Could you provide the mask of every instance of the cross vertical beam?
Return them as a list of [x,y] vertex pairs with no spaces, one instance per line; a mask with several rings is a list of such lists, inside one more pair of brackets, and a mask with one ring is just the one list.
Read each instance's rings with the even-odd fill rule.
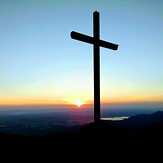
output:
[[100,21],[99,12],[95,11],[93,14],[93,36],[95,40],[95,42],[93,46],[93,49],[94,53],[93,51],[94,55],[93,53],[94,61],[94,120],[95,122],[99,122],[100,120],[100,48],[98,44],[98,42],[100,38]]

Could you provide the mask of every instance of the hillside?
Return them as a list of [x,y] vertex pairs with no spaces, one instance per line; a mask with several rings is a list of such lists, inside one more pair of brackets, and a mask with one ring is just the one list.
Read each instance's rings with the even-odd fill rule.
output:
[[84,157],[93,155],[89,153],[91,151],[95,157],[97,153],[105,159],[109,154],[110,159],[116,158],[116,155],[122,155],[126,157],[129,155],[133,156],[136,154],[138,158],[148,156],[148,158],[151,153],[153,157],[154,156],[160,153],[160,149],[163,145],[163,112],[158,111],[152,114],[143,115],[139,115],[133,116],[128,119],[121,121],[113,122],[115,121],[102,121],[99,123],[91,123],[86,125],[82,128],[75,132],[71,132],[55,133],[44,136],[36,137],[32,136],[30,137],[19,135],[0,133],[0,140],[1,152],[11,153],[13,152],[22,153],[23,155],[28,153],[29,156],[34,155],[40,157],[44,155],[51,155],[51,157],[54,153],[56,157],[60,155],[70,155],[75,154],[76,156],[80,155]]

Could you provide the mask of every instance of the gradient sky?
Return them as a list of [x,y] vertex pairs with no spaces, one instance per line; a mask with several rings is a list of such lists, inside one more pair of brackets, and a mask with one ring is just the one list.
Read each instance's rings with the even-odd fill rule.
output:
[[90,35],[93,33],[92,26],[92,15],[95,10],[100,11],[101,39],[115,43],[120,45],[118,51],[114,51],[101,48],[101,99],[102,103],[119,102],[163,102],[163,0],[122,0],[61,0],[0,0],[0,105],[9,104],[73,104],[75,100],[80,99],[85,103],[93,103],[93,56],[92,45],[70,39],[70,31],[75,31]]

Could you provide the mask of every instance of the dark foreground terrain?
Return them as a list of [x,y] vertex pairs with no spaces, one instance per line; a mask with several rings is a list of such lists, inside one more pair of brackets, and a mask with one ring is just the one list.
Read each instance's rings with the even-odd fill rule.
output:
[[44,162],[62,162],[63,159],[66,162],[72,161],[79,162],[86,162],[90,161],[92,162],[95,160],[99,162],[112,162],[110,161],[119,162],[133,162],[137,161],[141,162],[146,161],[159,162],[162,160],[163,152],[163,112],[159,111],[152,114],[146,115],[141,115],[133,116],[128,119],[121,121],[102,121],[98,123],[91,123],[86,125],[82,128],[75,132],[56,133],[38,137],[17,135],[12,134],[0,133],[0,145],[1,151],[0,151],[2,158],[15,160],[23,158],[22,162],[29,160],[33,162],[34,157],[37,161],[41,160]]

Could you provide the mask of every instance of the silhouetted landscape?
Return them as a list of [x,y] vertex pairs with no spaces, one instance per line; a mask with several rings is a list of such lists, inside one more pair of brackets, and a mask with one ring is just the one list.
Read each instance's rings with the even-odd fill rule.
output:
[[[59,129],[55,133],[43,134],[26,136],[22,134],[12,134],[6,133],[1,131],[0,136],[0,140],[1,151],[8,153],[12,153],[18,151],[24,154],[28,154],[28,157],[32,156],[32,155],[40,157],[45,154],[52,157],[58,157],[59,154],[63,155],[68,154],[71,156],[71,154],[82,157],[90,157],[97,154],[103,158],[108,158],[117,160],[116,155],[120,156],[121,154],[126,159],[130,156],[136,157],[135,159],[142,157],[147,159],[153,156],[155,157],[156,155],[160,156],[159,154],[163,145],[163,111],[158,111],[151,114],[140,114],[132,116],[127,119],[119,121],[102,121],[98,123],[88,123],[84,125],[79,125],[73,126],[66,128],[66,125],[63,131],[61,133]],[[39,130],[37,127],[37,132],[43,132],[41,128]],[[23,132],[27,132],[26,130]]]
[[60,163],[64,162],[87,163],[110,163],[114,162],[147,163],[149,162],[156,163],[162,162],[163,134],[163,63],[163,39],[162,35],[163,31],[163,1],[159,0],[153,1],[132,0],[128,1],[109,1],[105,0],[97,1],[34,0],[30,1],[16,0],[0,0],[0,114],[0,163],[34,162],[49,163],[53,162]]

